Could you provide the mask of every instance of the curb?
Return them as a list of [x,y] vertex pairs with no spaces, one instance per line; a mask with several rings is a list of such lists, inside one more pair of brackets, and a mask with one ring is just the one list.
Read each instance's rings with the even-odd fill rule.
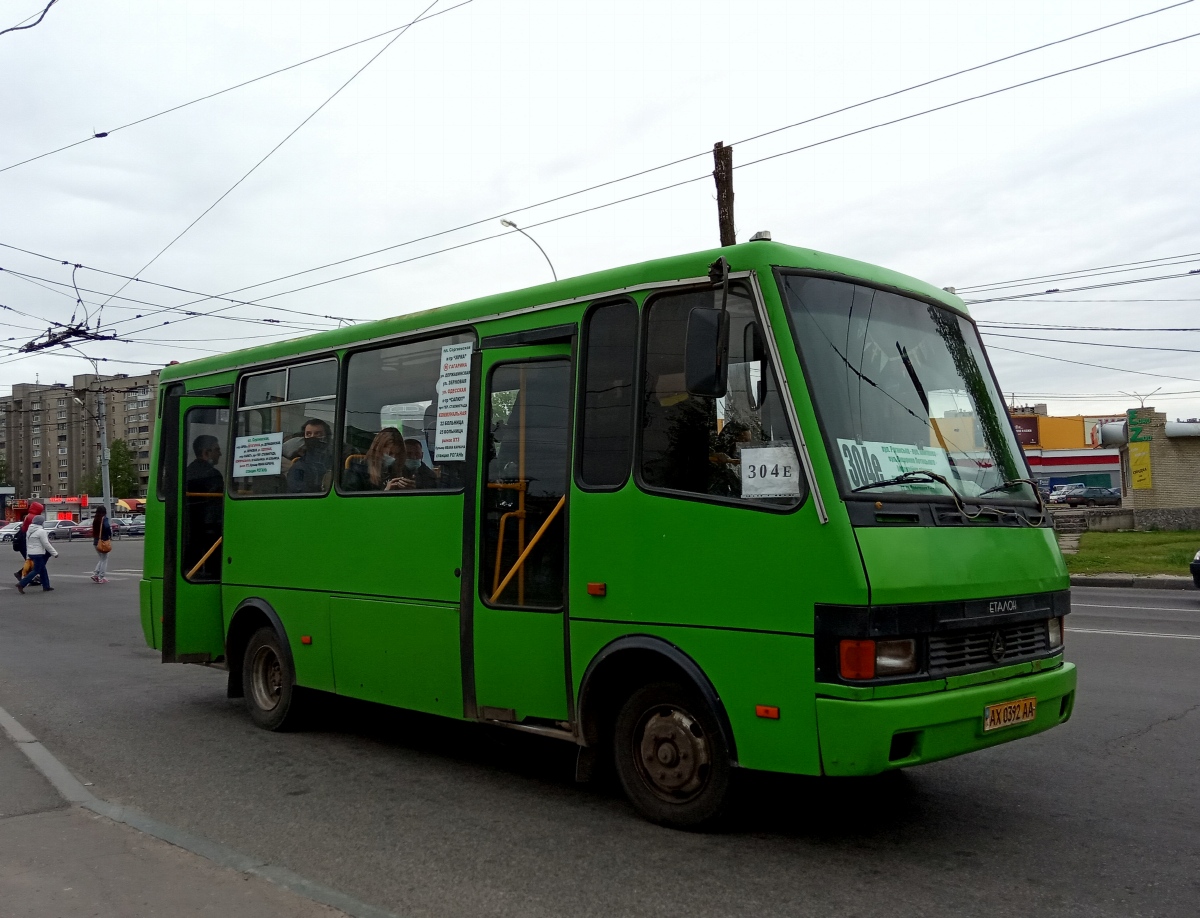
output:
[[1070,575],[1071,586],[1136,588],[1163,590],[1193,590],[1197,588],[1190,576],[1164,575],[1097,574],[1099,575]]
[[224,845],[170,826],[131,808],[113,804],[96,797],[26,729],[0,706],[0,727],[66,801],[202,857],[220,866],[265,879],[275,885],[312,901],[338,909],[353,918],[398,918],[394,914],[359,901],[328,887],[310,881],[284,868],[238,852]]

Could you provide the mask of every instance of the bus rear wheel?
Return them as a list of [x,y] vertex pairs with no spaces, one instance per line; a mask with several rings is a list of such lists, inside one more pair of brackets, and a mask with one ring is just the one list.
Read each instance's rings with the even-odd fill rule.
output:
[[251,718],[258,726],[271,730],[282,730],[294,727],[298,719],[297,691],[294,675],[280,638],[272,626],[264,626],[254,633],[246,646],[242,671],[244,701]]
[[614,759],[618,776],[626,795],[640,813],[653,822],[674,828],[696,830],[714,827],[723,816],[729,795],[732,768],[726,742],[713,711],[693,689],[671,681],[646,685],[633,693],[619,711],[614,727]]

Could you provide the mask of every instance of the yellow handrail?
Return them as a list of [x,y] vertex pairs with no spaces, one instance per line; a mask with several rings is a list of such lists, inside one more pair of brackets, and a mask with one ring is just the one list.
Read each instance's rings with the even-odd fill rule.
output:
[[[499,596],[511,581],[519,570],[523,573],[525,561],[533,549],[538,543],[550,525],[565,505],[566,494],[560,499],[546,519],[525,548],[499,586],[493,593],[490,602],[494,604]],[[524,598],[523,593],[519,598],[519,604],[523,604]]]
[[219,537],[217,540],[189,572],[185,575],[185,579],[190,580],[200,569],[222,543],[224,537]]

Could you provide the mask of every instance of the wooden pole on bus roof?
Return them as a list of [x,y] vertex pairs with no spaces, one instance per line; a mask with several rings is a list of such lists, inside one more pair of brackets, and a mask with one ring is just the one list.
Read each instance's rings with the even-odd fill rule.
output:
[[717,141],[713,148],[714,166],[713,176],[716,184],[720,241],[722,247],[736,244],[734,217],[734,195],[732,181],[733,166],[732,161],[732,147]]

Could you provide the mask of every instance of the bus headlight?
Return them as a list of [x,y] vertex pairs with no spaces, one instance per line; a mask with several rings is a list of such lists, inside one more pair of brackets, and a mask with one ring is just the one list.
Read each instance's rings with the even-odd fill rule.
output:
[[1059,618],[1048,619],[1049,647],[1053,649],[1061,648],[1063,644],[1063,620],[1060,616]]
[[876,642],[875,667],[877,676],[887,676],[913,673],[917,671],[916,641],[911,639],[880,641]]

